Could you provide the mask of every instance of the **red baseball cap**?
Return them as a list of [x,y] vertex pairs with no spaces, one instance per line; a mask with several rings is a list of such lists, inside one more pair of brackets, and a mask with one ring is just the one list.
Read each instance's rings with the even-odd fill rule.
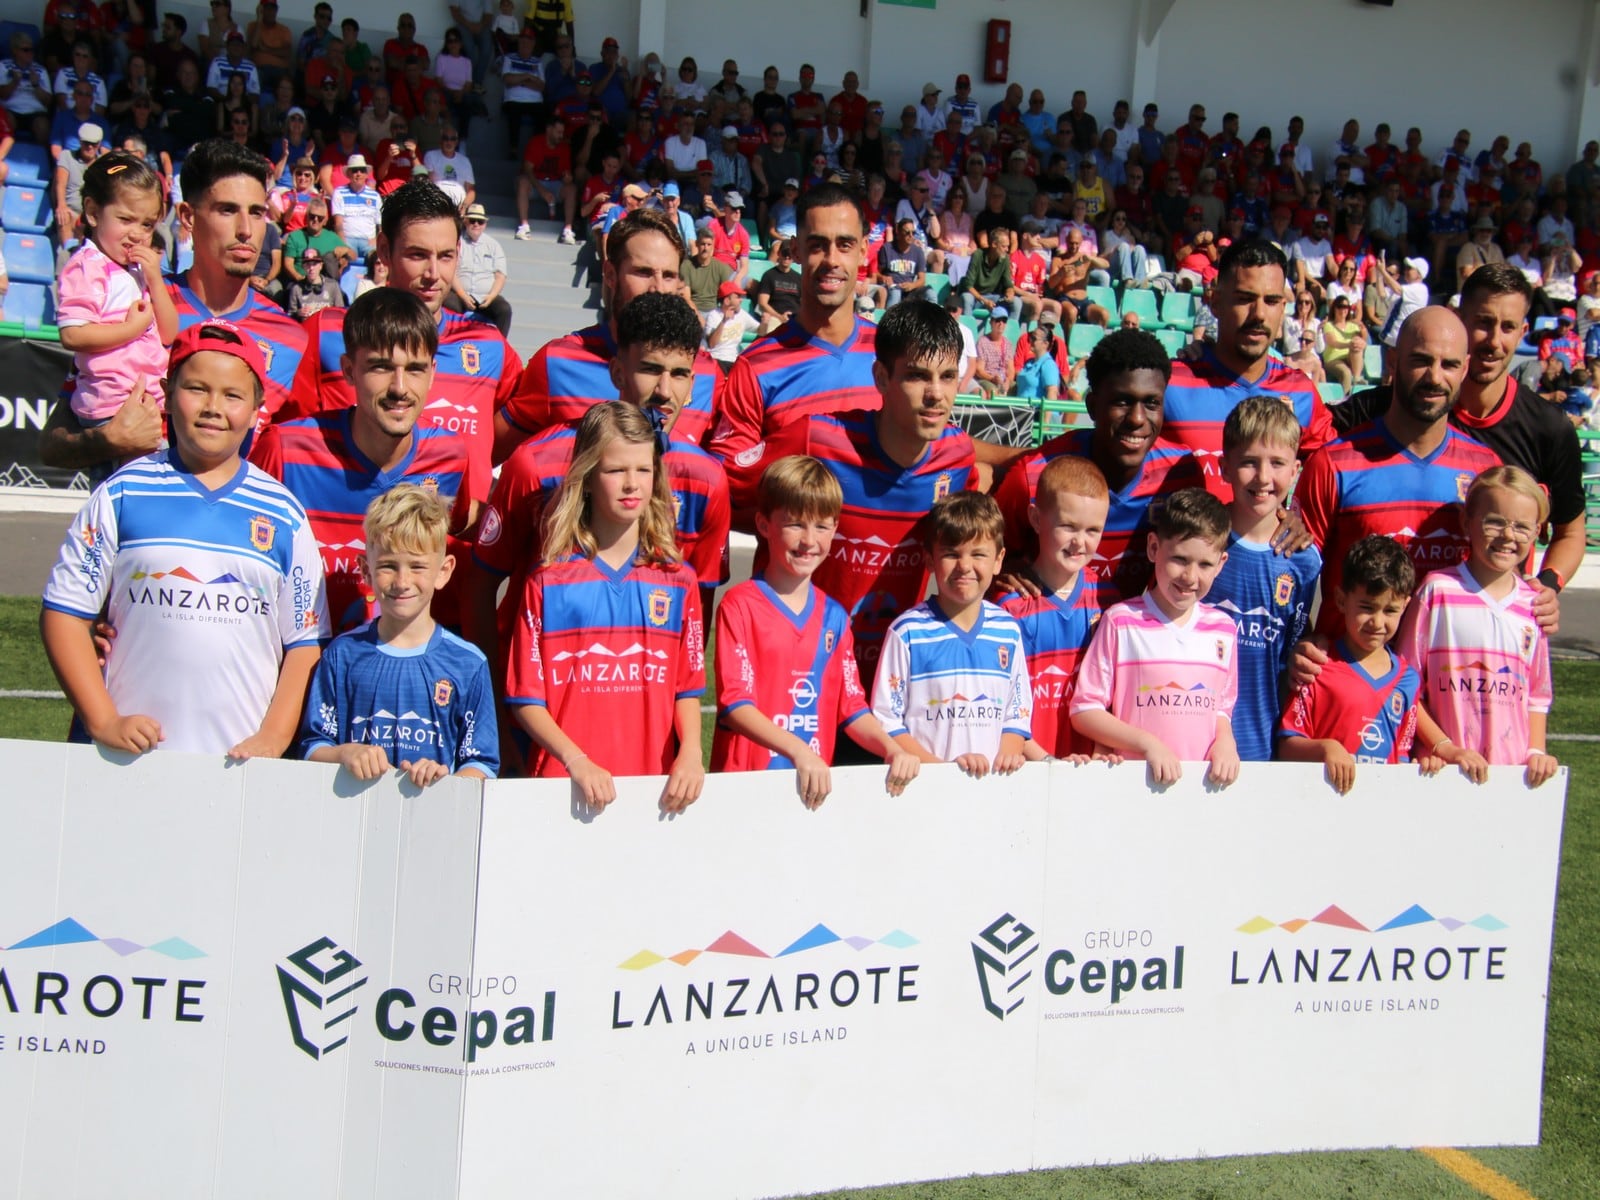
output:
[[714,171],[713,163],[708,159],[698,160],[697,167],[697,173],[710,173]]
[[956,79],[955,86],[958,88],[971,86],[971,79],[969,74],[959,74]]
[[619,43],[615,37],[606,37],[602,43],[602,49],[615,48],[619,48]]
[[745,294],[743,288],[736,282],[732,280],[724,281],[719,287],[718,292],[718,298],[722,299],[732,295],[741,295]]
[[227,320],[211,319],[194,324],[180,332],[170,347],[167,376],[169,380],[175,377],[183,362],[201,351],[227,354],[244,362],[264,386],[267,378],[265,362],[258,344],[245,330]]

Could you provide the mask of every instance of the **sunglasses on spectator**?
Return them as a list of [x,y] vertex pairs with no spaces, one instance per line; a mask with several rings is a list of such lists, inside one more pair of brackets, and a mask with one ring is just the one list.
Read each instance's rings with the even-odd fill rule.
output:
[[454,134],[445,134],[441,136],[441,142],[446,142],[453,143],[459,141],[459,136]]
[[326,221],[326,214],[318,212],[309,212],[305,215],[308,222],[315,221]]
[[320,265],[322,261],[319,255],[312,254],[303,255],[303,262],[306,266],[315,265]]
[[487,223],[486,218],[467,218],[465,223],[469,225],[486,225]]

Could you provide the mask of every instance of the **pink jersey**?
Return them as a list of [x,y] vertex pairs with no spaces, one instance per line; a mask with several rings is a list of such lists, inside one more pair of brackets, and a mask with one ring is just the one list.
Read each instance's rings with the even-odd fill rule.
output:
[[1466,564],[1428,575],[1403,617],[1396,648],[1419,670],[1423,681],[1422,702],[1447,736],[1458,745],[1479,752],[1493,765],[1523,765],[1530,751],[1528,713],[1548,713],[1553,696],[1548,643],[1532,613],[1538,589],[1519,577],[1511,593],[1500,601],[1485,595]]
[[[75,355],[77,383],[71,398],[71,410],[84,422],[100,423],[114,416],[131,394],[139,377],[143,375],[148,392],[160,396],[160,382],[166,374],[168,354],[154,320],[131,341],[96,352],[80,352]],[[58,327],[114,324],[126,319],[134,305],[149,292],[132,272],[109,259],[92,240],[86,240],[66,265],[58,281]]]
[[1155,734],[1181,761],[1204,761],[1215,737],[1217,717],[1231,717],[1238,689],[1236,624],[1226,613],[1204,604],[1197,604],[1186,625],[1170,621],[1147,593],[1108,608],[1080,662],[1076,690],[1069,709],[1072,714],[1100,708],[1135,728]]

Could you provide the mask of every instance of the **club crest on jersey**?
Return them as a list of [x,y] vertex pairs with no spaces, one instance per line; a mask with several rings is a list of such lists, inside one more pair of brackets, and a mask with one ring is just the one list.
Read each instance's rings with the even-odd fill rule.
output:
[[1290,573],[1282,573],[1276,578],[1274,592],[1274,602],[1281,607],[1288,606],[1292,598],[1294,580]]
[[1218,638],[1215,643],[1215,649],[1217,662],[1226,662],[1226,643],[1224,639]]
[[1391,694],[1389,705],[1390,714],[1397,721],[1404,718],[1406,710],[1404,694],[1397,690]]
[[1533,653],[1537,632],[1535,626],[1529,625],[1524,627],[1522,638],[1522,656],[1529,657]]
[[463,371],[468,375],[476,375],[480,372],[481,366],[480,353],[476,346],[469,343],[460,346],[460,358]]
[[1003,670],[1009,669],[1009,647],[1002,645],[997,647],[997,656],[999,667]]
[[823,648],[825,653],[832,653],[835,645],[836,637],[835,632],[830,629],[824,631],[823,638]]
[[651,624],[659,627],[665,625],[670,615],[671,607],[671,596],[669,592],[663,589],[655,589],[648,595],[647,618]]
[[442,708],[449,706],[453,693],[453,685],[448,679],[440,679],[435,682],[433,692],[433,701],[435,705]]
[[680,524],[682,517],[682,496],[678,493],[673,491],[672,495],[675,524]]
[[947,472],[939,475],[936,480],[934,487],[934,499],[939,500],[948,496],[951,490],[952,476]]
[[251,546],[263,554],[270,551],[273,545],[275,536],[275,526],[268,517],[261,515],[251,516],[249,528]]
[[1471,473],[1458,473],[1456,480],[1458,499],[1463,502],[1467,499],[1467,494],[1474,477]]
[[437,494],[439,481],[436,475],[428,475],[423,478],[420,483],[421,487]]
[[270,374],[272,368],[275,349],[272,345],[263,340],[257,339],[256,343],[262,355],[265,369]]

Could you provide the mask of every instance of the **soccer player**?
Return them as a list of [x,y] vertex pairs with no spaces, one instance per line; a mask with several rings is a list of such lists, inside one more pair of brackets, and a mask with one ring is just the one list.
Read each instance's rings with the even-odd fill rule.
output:
[[[1089,388],[1085,398],[1092,425],[1062,433],[1011,465],[995,494],[1006,520],[1005,540],[1020,559],[1031,559],[1040,545],[1029,516],[1042,472],[1058,457],[1068,455],[1089,460],[1099,469],[1109,488],[1109,507],[1100,543],[1091,561],[1101,608],[1141,593],[1150,574],[1145,549],[1149,509],[1154,498],[1207,482],[1199,460],[1184,448],[1163,439],[1166,388],[1173,365],[1161,344],[1148,331],[1116,330],[1098,343],[1087,361]],[[1024,572],[1013,569],[1007,577],[1007,584],[1031,592]]]
[[616,798],[614,775],[668,775],[660,803],[667,812],[679,812],[697,799],[705,781],[700,742],[700,697],[704,688],[704,642],[696,582],[675,551],[671,495],[654,428],[641,410],[614,400],[591,408],[580,423],[571,468],[552,501],[542,565],[528,579],[512,646],[507,703],[537,748],[529,774],[541,777],[570,777],[587,805],[600,810]]
[[1092,565],[1107,523],[1110,495],[1104,475],[1089,459],[1063,454],[1050,460],[1039,475],[1034,500],[1029,506],[1028,519],[1040,547],[1033,561],[1033,573],[1044,588],[1037,596],[1013,592],[1001,598],[1000,606],[1017,621],[1022,632],[1033,691],[1031,724],[1033,741],[1046,754],[1060,758],[1090,755],[1093,743],[1075,732],[1068,717],[1080,659],[1102,614]]
[[[766,462],[794,453],[818,458],[840,482],[845,500],[831,554],[818,569],[812,581],[850,613],[858,661],[866,672],[874,670],[883,635],[894,618],[916,604],[927,593],[928,565],[915,532],[918,524],[936,501],[970,486],[975,459],[969,437],[950,422],[961,346],[957,320],[933,303],[910,300],[887,312],[876,332],[873,377],[879,396],[879,410],[809,418],[791,425],[765,442]],[[766,546],[757,546],[754,570],[758,575],[767,567]],[[739,469],[761,471],[761,460]]]
[[1537,787],[1554,775],[1560,764],[1546,750],[1547,716],[1553,696],[1548,644],[1532,609],[1538,586],[1521,577],[1520,568],[1549,512],[1549,500],[1535,479],[1521,468],[1504,466],[1486,470],[1471,483],[1465,505],[1469,557],[1454,569],[1434,572],[1421,586],[1401,623],[1398,644],[1402,654],[1418,668],[1423,685],[1419,735],[1433,756],[1455,765],[1476,782],[1486,782],[1488,765],[1526,765],[1526,786]]
[[[496,409],[508,399],[521,372],[521,360],[494,325],[474,314],[453,314],[442,307],[455,279],[463,220],[455,203],[430,180],[418,178],[402,186],[385,198],[375,250],[389,272],[389,287],[416,295],[436,321],[438,346],[432,386],[420,421],[462,436],[468,444],[473,467],[471,500],[475,507],[487,498],[492,468],[493,417]],[[329,308],[316,313],[304,323],[311,349],[298,368],[290,401],[279,421],[347,408],[354,402],[354,388],[343,370],[345,309]]]
[[886,634],[873,689],[873,712],[897,744],[926,763],[953,762],[972,778],[1016,772],[1025,762],[1023,747],[1030,738],[1031,687],[1021,629],[1010,614],[984,599],[1004,558],[1003,519],[992,496],[965,491],[937,501],[922,524],[923,547],[930,560],[938,594],[897,617]]
[[[1231,244],[1219,258],[1211,309],[1217,319],[1217,337],[1192,360],[1175,361],[1166,397],[1165,437],[1200,455],[1214,475],[1222,450],[1222,426],[1229,412],[1247,395],[1269,393],[1290,404],[1303,430],[1300,449],[1302,460],[1334,438],[1332,420],[1312,381],[1300,371],[1271,358],[1268,353],[1281,332],[1289,289],[1286,281],[1287,259],[1270,241],[1248,241]],[[1210,485],[1225,502],[1229,498],[1226,485],[1215,479]]]
[[1286,555],[1275,554],[1271,544],[1299,469],[1296,457],[1301,431],[1291,409],[1273,396],[1256,396],[1245,399],[1229,415],[1223,429],[1222,477],[1232,490],[1227,558],[1208,593],[1207,602],[1230,616],[1237,625],[1239,690],[1232,728],[1241,761],[1270,761],[1281,700],[1280,684],[1292,649],[1307,626],[1310,599],[1322,568],[1321,554],[1313,545]]
[[[204,320],[224,320],[244,331],[260,349],[266,373],[258,426],[264,426],[287,400],[294,372],[308,344],[304,328],[249,285],[266,235],[268,166],[261,156],[229,140],[215,139],[199,143],[184,160],[180,176],[183,200],[178,206],[179,218],[193,233],[193,264],[167,284],[178,314],[180,332]],[[126,403],[108,423],[85,431],[66,403],[57,404],[40,437],[40,457],[49,466],[76,471],[151,453],[160,446],[165,429],[155,380],[149,380],[137,403]]]
[[364,521],[366,574],[381,611],[377,619],[334,639],[316,668],[307,703],[300,752],[310,761],[337,762],[359,780],[372,780],[397,766],[420,788],[453,773],[468,778],[494,778],[498,767],[498,740],[488,665],[477,649],[436,624],[431,614],[431,598],[449,578],[453,564],[446,547],[450,508],[434,490],[413,484],[398,484],[372,500]]
[[[531,357],[505,407],[495,413],[495,462],[505,462],[519,445],[555,425],[575,425],[590,407],[615,395],[609,368],[617,353],[618,315],[639,295],[656,292],[680,294],[679,267],[685,254],[681,235],[672,219],[656,209],[639,209],[618,220],[608,234],[602,274],[602,296],[607,319],[547,343]],[[710,432],[723,372],[705,351],[695,355],[692,395],[681,411],[677,439],[699,445]]]
[[[1322,593],[1327,598],[1341,585],[1342,563],[1351,546],[1371,533],[1391,536],[1409,550],[1419,575],[1459,564],[1467,547],[1459,508],[1473,477],[1500,461],[1493,451],[1452,428],[1447,418],[1467,367],[1467,336],[1459,318],[1447,308],[1425,307],[1406,321],[1399,339],[1392,399],[1386,413],[1335,441],[1308,461],[1296,491],[1296,501],[1308,534],[1323,551]],[[1336,605],[1324,603],[1318,615],[1317,633],[1337,637],[1344,625]]]
[[[90,739],[110,749],[142,754],[159,746],[171,750],[244,758],[281,756],[293,739],[327,619],[321,567],[305,511],[287,490],[240,459],[240,447],[255,426],[267,372],[254,340],[229,322],[211,321],[189,326],[171,346],[167,402],[171,447],[129,464],[96,489],[74,520],[44,592],[40,631],[50,662]],[[103,608],[121,633],[101,675],[91,629]]]
[[[439,326],[416,295],[396,288],[374,288],[358,298],[342,319],[341,369],[355,399],[349,407],[271,426],[259,436],[250,458],[256,466],[280,481],[305,503],[322,556],[335,634],[364,625],[373,615],[374,600],[362,530],[370,503],[394,485],[407,480],[431,487],[452,507],[451,532],[458,535],[468,524],[474,465],[466,439],[444,428],[421,422],[429,396],[433,393]],[[453,600],[440,619],[450,624],[460,623],[459,611]],[[470,546],[457,543],[451,553],[468,554]]]
[[1224,787],[1237,777],[1239,761],[1230,723],[1238,693],[1237,634],[1229,616],[1201,602],[1225,561],[1230,521],[1224,504],[1201,488],[1188,488],[1173,494],[1157,509],[1147,544],[1155,575],[1146,593],[1108,608],[1080,664],[1077,689],[1069,708],[1073,727],[1099,745],[1148,762],[1152,779],[1158,786],[1179,780],[1183,761],[1208,761],[1207,782]]
[[897,796],[920,771],[919,760],[892,741],[871,711],[859,678],[848,617],[843,608],[810,582],[817,569],[828,557],[844,500],[839,482],[819,461],[802,455],[780,459],[764,471],[758,492],[756,526],[768,552],[765,571],[729,590],[717,614],[716,678],[719,718],[712,750],[712,771],[795,770],[797,789],[806,807],[817,808],[832,791],[830,771],[837,729],[843,729],[854,743],[888,761],[887,791]]
[[[630,301],[617,320],[619,344],[608,365],[610,395],[645,412],[665,446],[663,457],[673,498],[677,551],[698,581],[703,615],[712,611],[714,592],[729,576],[728,539],[730,516],[727,483],[720,464],[696,445],[680,439],[677,432],[697,379],[694,367],[702,336],[697,316],[680,295],[662,292],[644,294]],[[541,521],[549,500],[568,473],[576,440],[575,428],[563,424],[520,446],[502,467],[480,525],[475,554],[480,568],[473,581],[474,633],[499,676],[526,579],[542,559]],[[509,576],[511,584],[495,618],[495,598],[501,582]]]
[[[1415,585],[1415,570],[1405,548],[1391,538],[1370,534],[1351,546],[1341,563],[1341,585],[1323,602],[1337,613],[1343,634],[1333,647],[1333,654],[1313,680],[1300,685],[1285,712],[1279,728],[1278,754],[1283,761],[1324,762],[1327,782],[1342,796],[1353,787],[1357,762],[1398,763],[1410,758],[1417,728],[1420,676],[1409,662],[1389,647]],[[1437,770],[1437,764],[1424,764],[1423,770]]]

